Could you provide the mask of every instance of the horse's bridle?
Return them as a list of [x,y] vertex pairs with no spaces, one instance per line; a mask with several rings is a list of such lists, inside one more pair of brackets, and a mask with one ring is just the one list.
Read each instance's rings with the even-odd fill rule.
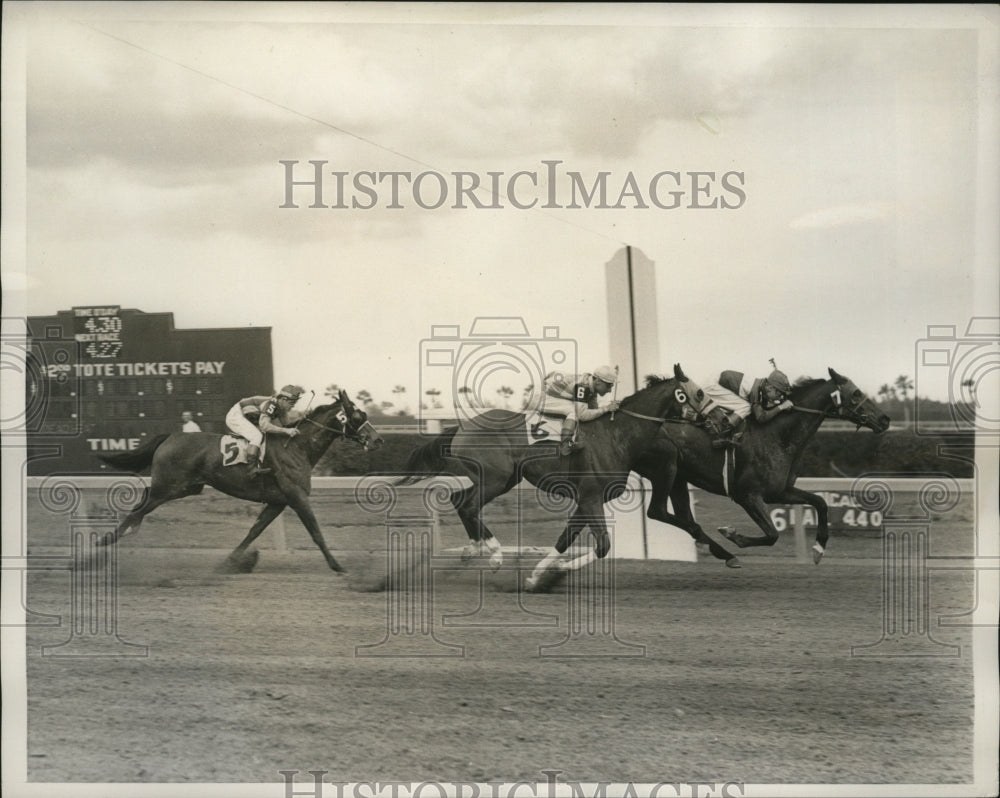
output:
[[[824,416],[826,418],[852,420],[845,414],[852,412],[861,406],[868,397],[862,392],[861,397],[850,406],[845,406],[842,399],[840,388],[838,387],[828,395],[836,412],[831,412],[828,410],[816,410],[792,404],[792,409],[800,412]],[[852,421],[860,427],[863,425],[856,421]]]
[[[657,417],[643,414],[620,407],[616,411],[636,418],[661,423],[696,423],[683,418]],[[688,404],[693,408],[696,416],[696,421],[704,419],[705,415],[701,410],[697,408],[688,399],[683,402],[678,404]],[[686,382],[680,384],[675,390],[685,390],[680,386],[689,384]]]
[[313,424],[320,428],[334,433],[343,437],[347,440],[365,444],[360,435],[361,431],[368,427],[372,426],[368,419],[354,431],[350,432],[345,429],[337,429],[326,426],[306,416],[303,420]]

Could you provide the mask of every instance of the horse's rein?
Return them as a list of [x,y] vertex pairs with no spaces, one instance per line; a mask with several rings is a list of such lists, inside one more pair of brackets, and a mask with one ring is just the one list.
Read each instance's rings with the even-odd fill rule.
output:
[[360,442],[361,440],[359,433],[366,426],[371,426],[370,421],[365,421],[358,429],[356,433],[351,433],[342,429],[340,430],[323,425],[310,418],[304,418],[303,420],[313,424],[327,431],[343,436],[345,439]]
[[619,412],[639,419],[662,423],[689,423],[682,419],[676,419],[661,417],[656,417],[642,414],[619,407],[617,412]]
[[[817,410],[803,407],[793,404],[790,409],[805,413],[819,415],[833,419],[844,418],[844,406],[839,400],[834,400],[836,411],[832,413],[824,410]],[[852,410],[858,407],[863,403],[864,398],[854,403],[848,410]],[[835,393],[839,398],[839,387]],[[835,394],[831,394],[831,399],[834,395]]]

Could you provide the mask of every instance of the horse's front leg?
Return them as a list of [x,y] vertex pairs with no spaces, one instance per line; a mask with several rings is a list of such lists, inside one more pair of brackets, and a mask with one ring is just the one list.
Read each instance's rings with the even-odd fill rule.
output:
[[313,541],[322,553],[330,569],[339,573],[344,570],[329,550],[316,518],[310,506],[308,496],[304,490],[297,486],[290,488],[282,485],[288,504],[296,513],[305,527]]
[[556,562],[561,558],[576,539],[582,529],[587,526],[587,521],[578,507],[567,523],[555,545],[545,557],[536,565],[531,574],[526,580],[526,586],[532,590],[538,583],[539,578]]
[[594,540],[592,550],[583,555],[559,564],[559,568],[563,570],[577,570],[588,565],[598,559],[604,558],[610,550],[610,539],[607,527],[607,520],[604,512],[603,505],[600,501],[589,501],[582,502],[576,513],[584,524],[589,527]]
[[[707,535],[702,528],[696,521],[692,510],[688,484],[682,480],[673,484],[670,497],[675,513],[671,515],[666,509],[666,501],[662,503],[662,516],[658,517],[653,514],[654,507],[661,507],[652,500],[647,515],[654,520],[658,520],[684,529],[697,542],[706,543],[713,556],[724,561],[725,565],[730,568],[738,568],[742,567],[737,556],[724,546]],[[654,501],[656,497],[656,491],[654,486]]]
[[817,536],[812,548],[814,563],[818,565],[824,554],[829,535],[828,524],[828,506],[824,499],[818,495],[795,487],[788,487],[781,497],[781,501],[791,504],[805,504],[813,507],[817,513]]
[[254,551],[252,557],[245,556],[246,549],[254,542],[273,520],[279,516],[286,506],[284,503],[273,503],[265,505],[246,536],[227,558],[226,562],[241,572],[250,572],[256,564],[258,552]]
[[746,511],[751,518],[764,533],[764,535],[750,537],[734,531],[723,532],[724,536],[741,548],[757,546],[771,546],[777,542],[779,534],[773,525],[767,505],[759,494],[743,494],[733,498]]

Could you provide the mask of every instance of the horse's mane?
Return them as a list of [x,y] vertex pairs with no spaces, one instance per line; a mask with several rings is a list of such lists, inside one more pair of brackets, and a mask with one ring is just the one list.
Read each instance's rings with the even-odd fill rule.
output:
[[668,377],[663,375],[651,374],[644,377],[644,386],[634,393],[621,399],[622,403],[630,402],[646,391],[659,385],[670,382],[676,382],[676,378],[672,376]]
[[791,387],[793,393],[798,393],[805,389],[827,382],[828,381],[821,378],[813,378],[805,376],[801,376],[795,380]]
[[289,412],[288,421],[292,423],[296,423],[307,418],[311,419],[328,410],[341,404],[340,400],[318,406],[310,409],[304,412],[293,409]]
[[644,378],[645,388],[651,388],[663,383],[674,380],[675,378],[662,375],[650,374]]

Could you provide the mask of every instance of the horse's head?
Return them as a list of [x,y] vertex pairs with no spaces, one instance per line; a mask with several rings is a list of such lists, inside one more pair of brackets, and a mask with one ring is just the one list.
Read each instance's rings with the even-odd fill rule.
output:
[[848,378],[839,374],[834,369],[828,368],[829,374],[836,388],[829,394],[833,409],[830,415],[855,423],[859,428],[863,426],[868,428],[877,433],[885,432],[890,427],[890,418],[877,407],[873,401]]
[[701,387],[688,377],[679,364],[674,364],[674,375],[673,379],[650,375],[646,377],[646,388],[640,393],[649,395],[655,406],[651,414],[664,419],[690,421],[696,421],[702,416],[700,412],[705,403],[705,394]]
[[341,423],[345,437],[360,442],[366,450],[377,449],[383,445],[384,440],[370,422],[366,413],[354,404],[345,390],[340,390],[337,404],[341,405],[340,410],[337,414],[337,420]]

